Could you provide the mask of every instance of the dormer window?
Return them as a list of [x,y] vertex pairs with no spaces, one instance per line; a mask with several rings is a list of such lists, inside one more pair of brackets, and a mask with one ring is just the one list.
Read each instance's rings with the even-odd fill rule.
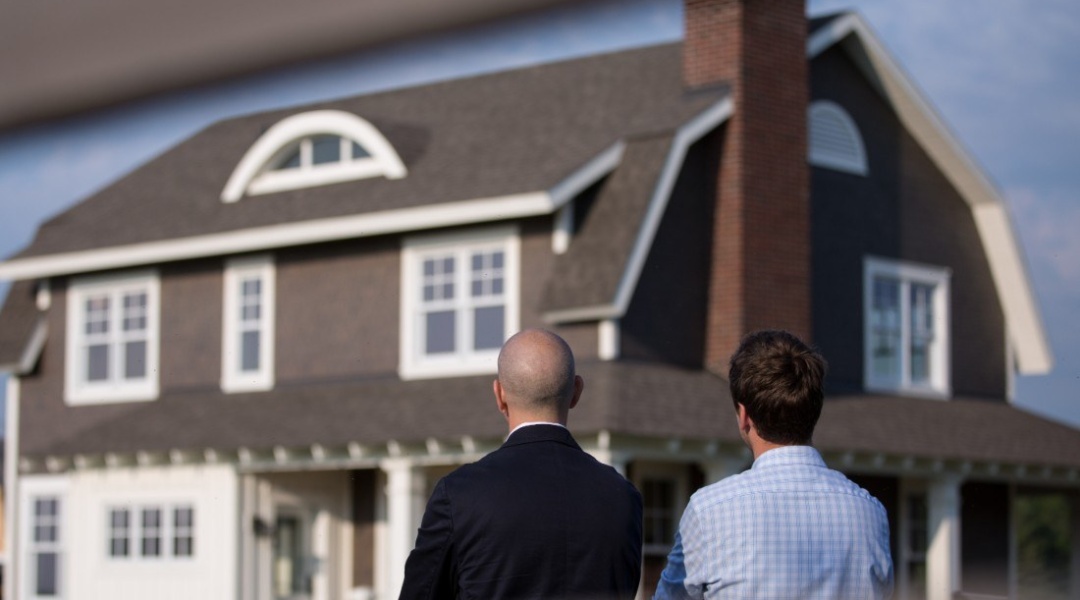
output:
[[264,194],[381,176],[391,179],[404,178],[406,170],[394,149],[376,128],[356,115],[340,111],[314,111],[289,117],[274,125],[249,149],[234,171],[222,193],[222,202],[236,202],[245,196]]
[[865,176],[869,173],[865,148],[858,127],[848,113],[836,103],[825,100],[812,102],[808,112],[808,160],[811,165],[858,175]]

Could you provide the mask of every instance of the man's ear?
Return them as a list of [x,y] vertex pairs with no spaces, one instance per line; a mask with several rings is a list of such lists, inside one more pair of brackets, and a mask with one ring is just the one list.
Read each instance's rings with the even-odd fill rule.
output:
[[753,422],[748,413],[744,404],[738,402],[737,407],[737,415],[739,430],[748,434],[753,427]]
[[493,383],[493,390],[499,412],[509,421],[509,407],[505,399],[505,394],[500,382],[496,379]]
[[574,393],[569,405],[571,409],[575,407],[579,401],[584,388],[584,381],[582,377],[578,375],[575,375],[574,388]]

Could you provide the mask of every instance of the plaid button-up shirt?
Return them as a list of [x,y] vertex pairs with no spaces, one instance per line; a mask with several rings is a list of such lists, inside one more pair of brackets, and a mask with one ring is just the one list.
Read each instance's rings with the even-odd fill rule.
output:
[[876,600],[891,596],[893,580],[887,515],[879,501],[838,472],[828,468],[817,451],[810,446],[790,446],[767,451],[758,457],[750,470],[704,488],[693,495],[681,521],[676,540],[654,598],[660,600],[689,598],[718,600]]

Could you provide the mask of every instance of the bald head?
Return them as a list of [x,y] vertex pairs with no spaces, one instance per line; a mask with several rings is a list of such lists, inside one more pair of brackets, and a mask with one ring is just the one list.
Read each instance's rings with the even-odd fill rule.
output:
[[566,411],[575,395],[575,366],[573,354],[568,344],[559,336],[546,330],[530,329],[515,334],[504,345],[498,357],[498,381],[505,394],[507,403],[519,409],[531,412]]

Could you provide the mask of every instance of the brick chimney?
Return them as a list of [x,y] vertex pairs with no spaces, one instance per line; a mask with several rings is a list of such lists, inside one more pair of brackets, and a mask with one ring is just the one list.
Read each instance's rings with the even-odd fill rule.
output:
[[808,84],[805,7],[802,0],[685,0],[686,35],[683,60],[684,81],[689,89],[725,82],[732,86],[734,113],[723,129],[714,229],[706,343],[706,368],[726,377],[730,357],[744,334],[757,329],[782,327],[809,341],[811,332],[809,182],[806,123]]

